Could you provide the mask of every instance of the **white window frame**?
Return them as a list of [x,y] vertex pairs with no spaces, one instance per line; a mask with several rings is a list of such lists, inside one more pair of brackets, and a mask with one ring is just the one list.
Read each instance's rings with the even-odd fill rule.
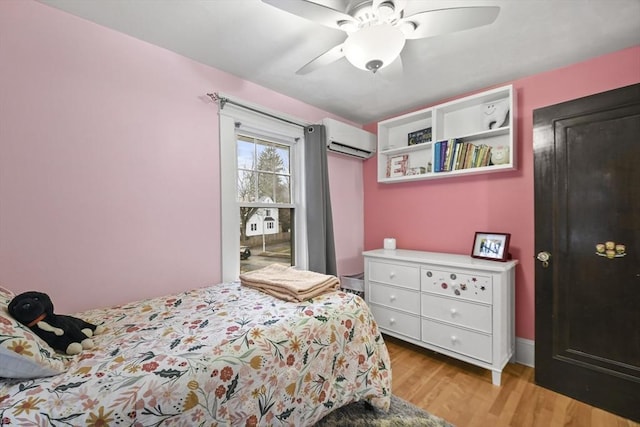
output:
[[[304,167],[304,134],[303,127],[279,120],[227,103],[219,112],[221,195],[221,256],[222,280],[226,282],[238,280],[240,272],[240,206],[237,200],[237,132],[259,138],[290,145],[290,160],[292,192],[291,196],[295,211],[294,250],[295,266],[301,269],[308,269],[306,210],[304,204],[305,196]],[[271,208],[278,208],[277,203]]]

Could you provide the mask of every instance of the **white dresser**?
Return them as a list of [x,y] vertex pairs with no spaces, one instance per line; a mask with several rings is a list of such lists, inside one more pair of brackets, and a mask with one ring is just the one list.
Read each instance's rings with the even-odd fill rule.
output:
[[382,332],[406,341],[491,370],[493,385],[500,385],[502,369],[514,355],[515,341],[514,293],[516,260],[500,262],[477,259],[463,255],[405,250],[388,250],[380,249],[365,252],[365,297]]

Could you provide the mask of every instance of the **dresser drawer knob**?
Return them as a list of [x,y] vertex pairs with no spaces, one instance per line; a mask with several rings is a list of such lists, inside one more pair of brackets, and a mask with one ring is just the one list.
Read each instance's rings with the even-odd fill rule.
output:
[[396,296],[394,295],[390,295],[390,301],[392,301],[392,302],[396,300]]
[[393,272],[390,272],[389,276],[392,280],[396,275],[396,273],[392,271]]
[[396,320],[394,318],[390,318],[389,320],[389,324],[391,324],[392,325],[396,323]]
[[458,340],[458,338],[454,335],[451,336],[451,341],[452,343],[456,343]]
[[455,308],[451,308],[450,311],[452,317],[456,315],[458,313],[456,309]]

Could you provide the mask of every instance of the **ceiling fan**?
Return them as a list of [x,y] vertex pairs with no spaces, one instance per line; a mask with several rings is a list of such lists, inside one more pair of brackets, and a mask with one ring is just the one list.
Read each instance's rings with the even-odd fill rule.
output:
[[345,57],[355,67],[375,73],[399,59],[400,54],[407,40],[425,38],[491,24],[497,18],[500,8],[495,6],[462,7],[423,11],[407,16],[403,13],[408,0],[350,0],[346,12],[340,11],[309,0],[261,0],[265,3],[298,16],[347,33],[345,41],[323,53],[299,69],[295,74],[306,74]]

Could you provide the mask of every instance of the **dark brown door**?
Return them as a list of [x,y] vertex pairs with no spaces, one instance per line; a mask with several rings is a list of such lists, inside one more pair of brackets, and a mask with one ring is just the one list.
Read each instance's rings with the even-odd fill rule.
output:
[[[545,260],[544,252],[551,254],[547,262],[536,261],[535,276],[536,337],[535,348],[535,379],[537,384],[633,420],[640,421],[640,83],[534,111],[535,201],[535,248],[539,258]],[[609,241],[626,246],[614,254],[598,253],[595,245]]]

